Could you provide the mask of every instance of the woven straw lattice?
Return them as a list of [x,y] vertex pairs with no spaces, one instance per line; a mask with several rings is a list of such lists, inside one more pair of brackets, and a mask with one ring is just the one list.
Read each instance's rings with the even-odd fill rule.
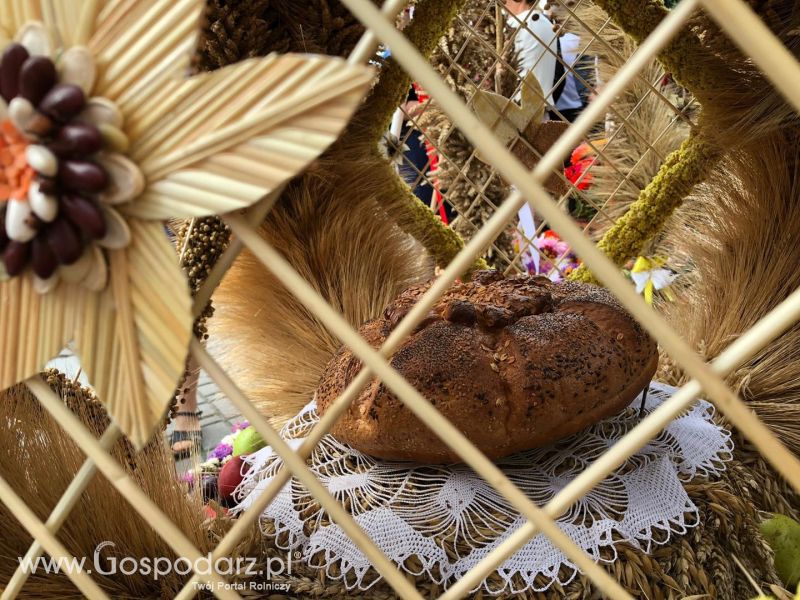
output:
[[[396,29],[393,17],[404,3],[388,0],[382,13],[370,0],[341,0],[368,31],[349,60],[355,63],[369,59],[376,39],[390,47],[398,63],[430,94],[447,122],[438,138],[430,138],[445,161],[452,161],[451,175],[474,187],[476,200],[489,209],[474,217],[469,241],[379,350],[373,349],[253,227],[273,205],[274,193],[245,214],[228,214],[223,219],[238,241],[227,250],[229,259],[245,245],[312,313],[359,356],[365,367],[297,451],[292,451],[197,340],[191,343],[191,355],[281,457],[287,467],[215,547],[214,558],[228,554],[291,475],[296,476],[371,560],[388,585],[402,598],[422,598],[422,593],[383,556],[309,470],[305,462],[316,442],[324,435],[370,377],[376,376],[461,456],[479,474],[489,481],[529,522],[440,597],[450,599],[464,596],[502,561],[538,532],[547,535],[607,597],[631,598],[619,580],[576,547],[553,520],[649,440],[702,393],[794,488],[800,493],[800,462],[722,380],[726,375],[800,319],[800,291],[796,291],[710,363],[700,358],[666,321],[640,298],[614,264],[594,246],[593,223],[614,220],[613,203],[626,187],[642,189],[635,179],[639,164],[619,175],[619,190],[601,205],[574,190],[554,198],[542,187],[574,147],[584,139],[592,125],[608,113],[619,119],[621,136],[631,115],[614,109],[615,100],[634,84],[655,84],[641,73],[697,11],[706,11],[761,69],[796,109],[800,109],[800,65],[741,0],[682,0],[608,81],[582,115],[545,151],[532,171],[522,165],[465,103],[474,74],[453,75],[452,88],[441,79],[460,69],[456,56],[466,48],[447,50],[455,59],[438,73]],[[386,359],[424,318],[437,299],[507,227],[526,200],[541,219],[559,232],[596,276],[608,287],[688,376],[689,382],[561,491],[545,507],[535,506],[419,393],[392,368]],[[65,504],[46,525],[29,509],[7,481],[0,479],[0,497],[36,541],[33,547],[56,558],[71,558],[56,532],[97,470],[129,500],[130,506],[148,520],[175,552],[192,560],[202,553],[137,485],[107,450],[120,433],[113,421],[98,441],[43,380],[34,377],[26,383],[46,411],[62,424],[88,458],[79,476],[65,494]],[[460,145],[470,156],[475,148],[492,163],[481,180],[473,181],[471,171],[449,150]],[[571,194],[598,210],[593,222],[580,226],[561,208]],[[204,312],[210,291],[223,276],[226,261],[221,262],[195,296],[195,317]],[[68,576],[88,598],[107,598],[88,572],[76,569]],[[499,267],[517,270],[519,263],[506,244],[494,244]],[[670,104],[675,118],[668,123],[691,122],[691,101],[679,107],[669,98],[657,99]],[[220,583],[220,576],[196,574],[177,597],[188,598],[197,594],[194,582]],[[667,155],[659,143],[667,128],[641,142],[660,163]],[[213,593],[220,598],[239,598],[236,590],[215,584]],[[455,24],[477,32],[481,20]],[[613,140],[596,151],[600,157],[613,150]],[[461,132],[457,144],[448,144],[455,132],[450,123]],[[508,92],[507,83],[499,76],[497,89]],[[464,34],[465,46],[481,36]],[[484,68],[477,81],[495,76]],[[500,52],[489,64],[506,60]],[[509,195],[501,197],[507,186],[512,186]],[[492,13],[487,7],[480,18]]]
[[[646,185],[669,153],[678,147],[696,122],[696,100],[676,83],[662,83],[667,79],[665,71],[654,58],[632,83],[624,95],[609,105],[606,118],[613,122],[607,135],[593,130],[588,136],[590,149],[596,153],[596,159],[571,185],[560,168],[553,169],[550,181],[561,182],[561,192],[554,198],[565,212],[571,205],[585,233],[596,240],[620,215]],[[511,190],[494,165],[479,161],[474,147],[433,100],[422,105],[417,113],[407,117],[438,157],[438,165],[427,164],[423,169],[404,158],[399,169],[411,186],[427,185],[441,192],[441,202],[459,212],[452,226],[467,239],[471,239]],[[507,41],[509,24],[516,16],[498,16],[491,3],[468,2],[430,61],[446,82],[471,105],[478,90],[491,90],[511,98],[523,85],[515,70],[514,46]],[[557,56],[564,67],[564,78],[571,74],[583,89],[585,98],[601,91],[598,80],[607,74],[596,72],[592,64],[596,56],[602,56],[604,63],[618,69],[635,49],[607,17],[600,23],[586,22],[600,12],[588,0],[561,5],[553,24],[557,34],[572,33],[579,37],[577,56],[572,66]],[[488,254],[493,266],[508,273],[526,270],[520,256],[526,252],[539,254],[543,265],[548,259],[521,228],[510,225],[492,241]],[[551,139],[546,139],[541,146],[520,135],[509,147],[539,160]],[[561,277],[565,274],[560,264],[542,267],[542,274]],[[597,180],[604,184],[602,191],[584,191],[582,183]],[[549,223],[539,217],[534,237],[541,235]],[[566,123],[566,117],[555,109],[550,110],[550,119]],[[399,143],[407,143],[414,130],[409,126]],[[499,30],[504,43],[495,42]],[[434,196],[430,202],[434,210],[438,202]]]

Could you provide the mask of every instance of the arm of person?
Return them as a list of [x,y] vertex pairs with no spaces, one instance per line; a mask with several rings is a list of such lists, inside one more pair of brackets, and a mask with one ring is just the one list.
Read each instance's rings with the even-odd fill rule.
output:
[[551,65],[546,56],[547,51],[545,45],[538,41],[534,41],[535,44],[533,53],[535,64],[533,71],[546,97],[549,94],[552,87],[554,73]]

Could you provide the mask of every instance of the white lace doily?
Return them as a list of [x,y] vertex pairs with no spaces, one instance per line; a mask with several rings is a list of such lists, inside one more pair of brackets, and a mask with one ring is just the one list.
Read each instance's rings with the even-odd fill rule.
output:
[[[405,571],[428,578],[444,587],[461,576],[526,521],[494,490],[466,465],[424,466],[373,459],[325,435],[308,464],[332,495],[342,502],[378,547]],[[713,407],[703,400],[675,420],[655,439],[557,519],[561,528],[597,561],[614,561],[617,543],[624,540],[648,553],[654,543],[665,543],[673,533],[682,534],[697,522],[697,510],[681,484],[697,475],[712,476],[723,470],[733,448],[729,433],[712,422]],[[379,579],[366,557],[296,479],[291,479],[261,516],[262,532],[273,537],[279,547],[297,552],[307,564],[326,570],[326,577],[343,580],[349,588],[367,589]],[[638,398],[625,412],[551,446],[520,453],[497,462],[506,475],[540,506],[545,504],[572,479],[640,421]],[[566,584],[576,576],[576,566],[542,535],[537,535],[481,584],[490,593],[544,590],[556,582]],[[235,511],[246,509],[271,480],[283,462],[268,447],[246,458],[250,468],[237,491],[241,500]],[[283,428],[282,436],[296,449],[318,419],[313,402]],[[645,410],[649,412],[671,395],[673,388],[652,383]]]

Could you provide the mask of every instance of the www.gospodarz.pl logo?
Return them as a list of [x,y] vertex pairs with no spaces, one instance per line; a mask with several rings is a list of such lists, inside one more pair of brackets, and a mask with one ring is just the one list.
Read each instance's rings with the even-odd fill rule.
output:
[[[222,576],[257,577],[269,579],[275,576],[287,576],[292,574],[291,554],[281,557],[272,557],[260,566],[256,558],[240,557],[223,557],[215,558],[210,554],[194,560],[184,557],[143,557],[117,556],[112,553],[116,543],[106,540],[96,547],[90,562],[88,557],[66,559],[40,556],[33,560],[29,557],[19,557],[18,561],[25,571],[32,574],[40,573],[53,574],[70,574],[82,571],[89,574],[138,576],[156,580],[171,574],[184,575],[196,574],[202,576],[216,573]],[[105,555],[100,553],[106,549]]]

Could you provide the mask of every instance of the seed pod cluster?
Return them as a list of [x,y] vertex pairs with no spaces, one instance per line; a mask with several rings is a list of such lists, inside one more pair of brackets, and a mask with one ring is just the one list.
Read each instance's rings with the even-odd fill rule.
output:
[[[20,275],[28,266],[40,280],[48,280],[61,265],[72,265],[82,258],[88,246],[107,235],[106,217],[97,197],[111,185],[110,175],[96,157],[104,148],[104,138],[98,126],[82,114],[87,105],[86,92],[77,84],[59,80],[59,69],[50,57],[31,54],[22,44],[10,43],[0,55],[0,94],[6,107],[6,117],[0,125],[0,250],[6,273],[10,276]],[[94,66],[89,64],[92,80]],[[62,70],[73,65],[61,65]]]

